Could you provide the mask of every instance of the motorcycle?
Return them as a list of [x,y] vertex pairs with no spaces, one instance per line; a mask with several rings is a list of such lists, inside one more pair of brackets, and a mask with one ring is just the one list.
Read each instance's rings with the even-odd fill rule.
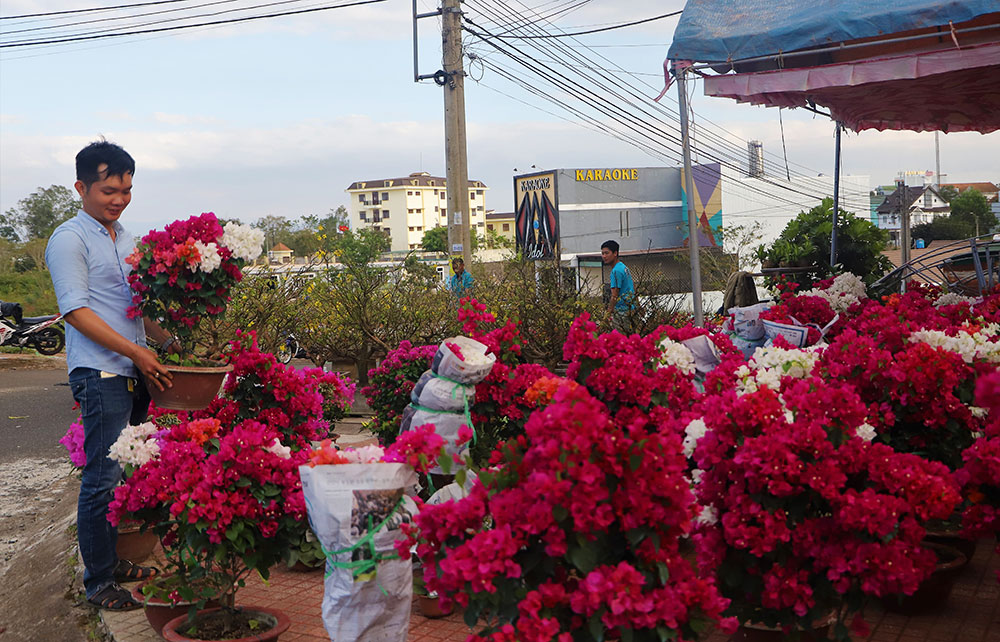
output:
[[288,364],[294,358],[307,358],[307,353],[300,345],[294,334],[289,334],[286,338],[283,344],[279,346],[276,356],[277,360],[283,364]]
[[63,318],[61,314],[32,317],[23,317],[22,306],[18,303],[0,301],[0,346],[12,346],[33,348],[43,355],[54,355],[60,352],[65,344],[65,335],[60,323]]

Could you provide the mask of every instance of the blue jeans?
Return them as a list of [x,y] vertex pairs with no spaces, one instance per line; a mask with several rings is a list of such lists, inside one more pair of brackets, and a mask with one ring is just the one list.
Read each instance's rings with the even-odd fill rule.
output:
[[78,503],[77,530],[80,554],[85,567],[83,582],[87,599],[92,598],[102,589],[113,582],[113,573],[118,561],[116,550],[117,530],[107,520],[108,509],[115,488],[121,480],[122,468],[108,457],[109,448],[117,439],[127,424],[132,408],[132,393],[128,388],[128,378],[121,376],[101,377],[99,370],[77,367],[69,374],[69,382],[73,397],[80,405],[84,430],[84,445],[87,461],[83,469]]

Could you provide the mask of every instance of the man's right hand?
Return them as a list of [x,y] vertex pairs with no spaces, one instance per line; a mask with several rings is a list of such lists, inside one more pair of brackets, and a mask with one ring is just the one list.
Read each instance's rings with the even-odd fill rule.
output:
[[171,380],[172,376],[168,369],[159,361],[155,352],[147,348],[140,346],[136,346],[136,353],[131,359],[141,374],[146,378],[147,383],[154,385],[161,391],[173,386]]

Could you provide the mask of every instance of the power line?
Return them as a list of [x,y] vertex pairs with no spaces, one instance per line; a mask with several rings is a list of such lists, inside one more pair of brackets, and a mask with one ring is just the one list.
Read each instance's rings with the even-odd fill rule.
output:
[[0,48],[6,48],[43,45],[137,35],[170,31],[225,24],[229,24],[315,12],[384,2],[387,0],[357,0],[349,3],[261,15],[206,22],[188,25],[182,25],[142,30],[71,37],[37,41],[0,44]]
[[[720,150],[716,150],[713,154],[707,154],[716,160],[728,166],[732,163],[727,162],[724,158],[720,158],[720,152],[723,157],[728,157],[730,161],[735,158],[741,165],[745,159],[741,150],[735,155],[730,152],[724,152]],[[813,199],[822,198],[814,194],[806,194],[788,186],[771,183],[774,185],[783,189],[798,193]],[[537,25],[528,22],[527,17],[515,16],[515,18],[521,21],[527,28],[532,28],[536,31],[538,31]],[[617,97],[628,103],[629,105],[638,109],[644,109],[627,98],[617,93]],[[635,97],[645,101],[647,97],[631,88],[627,90]],[[591,78],[588,82],[593,82],[604,90],[614,93],[613,90],[609,89],[608,85],[601,85]],[[676,115],[666,110],[666,115],[676,121]],[[623,83],[604,77],[609,81],[614,83],[621,87],[626,88],[621,84]],[[655,104],[654,109],[662,110],[664,109],[662,105]],[[729,145],[730,142],[720,139],[724,145]],[[558,41],[557,45],[563,47],[564,43]],[[494,11],[489,12],[494,16],[499,15]],[[672,137],[672,142],[680,142],[675,138]],[[535,48],[541,48],[541,45],[535,44]],[[648,126],[651,124],[647,121],[643,121]],[[494,17],[493,22],[497,24],[497,20]],[[700,153],[704,153],[701,149],[697,149]],[[655,130],[656,125],[652,123],[652,126]],[[629,73],[624,70],[620,70],[624,73]],[[720,138],[717,135],[712,135],[716,138]],[[512,10],[504,8],[509,12]],[[768,196],[774,198],[773,194]],[[530,11],[530,8],[526,7],[525,8]],[[524,54],[519,49],[518,52]],[[570,54],[575,56],[575,52]],[[667,137],[671,136],[668,133]],[[536,62],[538,60],[533,58]],[[770,182],[769,180],[764,182]],[[561,63],[565,65],[566,63]],[[522,2],[522,6],[524,6]],[[550,51],[550,55],[552,55]],[[825,192],[825,185],[824,190]]]
[[522,39],[547,39],[571,37],[609,31],[633,26],[646,23],[681,14],[682,10],[634,21],[614,24],[610,26],[581,31],[556,34],[509,36],[499,34],[493,37],[501,38]]
[[97,18],[90,20],[84,20],[75,22],[13,30],[5,30],[2,35],[6,36],[11,34],[54,29],[59,29],[72,26],[129,19],[130,18],[141,17],[188,10],[193,9],[221,4],[226,4],[238,1],[239,0],[216,0],[216,1],[188,7],[165,9],[143,13]]
[[[470,19],[466,20],[481,31],[469,30],[482,38],[488,44],[536,74],[551,82],[605,115],[610,117],[620,125],[635,132],[639,136],[653,134],[679,145],[679,138],[660,128],[657,123],[641,119],[630,112],[587,89],[578,83],[544,65],[536,58],[515,47],[506,45],[522,57],[520,58],[506,50],[488,37],[490,33],[482,34],[483,28]],[[599,85],[607,92],[613,95],[639,112],[645,109],[606,85]],[[823,197],[798,191],[790,186],[772,183],[777,188],[802,195],[812,199],[818,199]],[[705,154],[720,164],[728,167],[732,164],[724,158],[714,154]],[[774,194],[764,194],[769,198],[782,200]],[[524,58],[531,59],[531,64],[525,63]],[[801,204],[791,201],[787,202],[796,206]],[[644,148],[648,150],[648,145],[637,145]],[[588,82],[596,82],[589,78]],[[635,143],[634,137],[630,142]],[[495,16],[499,14],[491,12]]]
[[191,0],[159,0],[150,2],[120,5],[108,7],[98,7],[82,9],[56,11],[32,14],[26,14],[11,16],[0,16],[0,20],[7,20],[51,16],[80,13],[112,10],[126,8],[132,8],[155,5],[170,4],[181,2],[186,2]]

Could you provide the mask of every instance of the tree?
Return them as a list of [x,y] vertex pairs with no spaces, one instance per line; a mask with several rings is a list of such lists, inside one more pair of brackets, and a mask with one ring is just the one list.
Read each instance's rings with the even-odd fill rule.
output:
[[975,235],[975,229],[973,224],[950,216],[936,217],[930,222],[914,226],[911,230],[911,238],[915,239],[919,238],[928,243],[935,240],[951,240],[964,239]]
[[267,215],[253,223],[252,226],[265,232],[265,251],[270,251],[272,247],[279,243],[283,243],[287,244],[291,239],[293,224],[290,220],[283,216]]
[[803,289],[811,289],[812,283],[840,272],[851,272],[870,284],[891,270],[893,266],[887,257],[881,254],[888,244],[888,233],[868,221],[842,209],[838,217],[837,266],[830,266],[830,252],[833,204],[832,198],[824,198],[822,202],[807,212],[802,212],[794,219],[788,223],[778,238],[765,253],[767,259],[779,264],[784,259],[794,257],[813,269],[803,274],[795,274],[795,279]]
[[977,190],[969,188],[951,200],[951,217],[957,220],[966,222],[972,229],[975,236],[987,233],[997,224],[996,215],[991,212],[990,206],[983,194]]
[[958,189],[951,185],[943,185],[938,190],[938,195],[945,201],[950,203],[954,197],[955,197],[959,194]]
[[422,248],[426,251],[431,252],[447,252],[448,232],[448,228],[443,226],[438,226],[425,231],[421,243]]
[[74,216],[82,205],[71,190],[61,185],[52,185],[47,188],[39,187],[37,191],[18,202],[16,206],[7,210],[0,219],[0,237],[13,242],[24,242],[38,238],[47,239],[58,225]]
[[[448,253],[448,228],[443,226],[437,226],[426,231],[425,232],[421,242],[422,250],[430,252],[443,252]],[[479,235],[477,231],[473,229],[470,236],[471,244],[471,252],[476,252],[479,246],[486,244],[486,238]]]

